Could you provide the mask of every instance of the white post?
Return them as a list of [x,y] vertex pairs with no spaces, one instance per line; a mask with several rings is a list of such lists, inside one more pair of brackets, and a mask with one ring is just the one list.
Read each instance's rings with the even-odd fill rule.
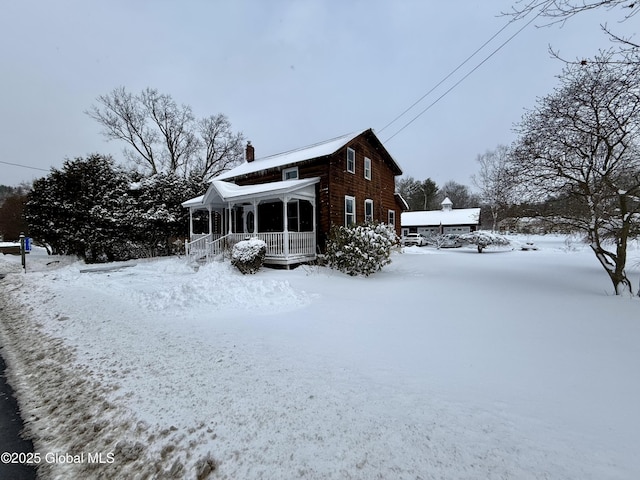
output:
[[312,243],[313,247],[313,253],[315,254],[317,249],[317,245],[316,222],[316,206],[315,197],[311,200],[312,208],[312,225],[313,239]]
[[232,224],[232,205],[229,201],[228,206],[228,234],[232,234],[233,233]]
[[191,241],[193,237],[193,216],[192,214],[193,210],[191,206],[189,209],[189,221],[190,219],[189,226],[189,241]]
[[283,223],[284,228],[283,237],[283,253],[286,259],[289,255],[289,243],[288,220],[288,203],[289,197],[285,196],[283,200],[283,210],[284,214]]
[[253,203],[253,211],[254,219],[253,232],[252,232],[254,236],[257,234],[258,230],[258,203],[254,198]]
[[211,237],[212,239],[213,237],[213,227],[212,210],[211,205],[208,205],[209,224],[209,230],[208,232]]

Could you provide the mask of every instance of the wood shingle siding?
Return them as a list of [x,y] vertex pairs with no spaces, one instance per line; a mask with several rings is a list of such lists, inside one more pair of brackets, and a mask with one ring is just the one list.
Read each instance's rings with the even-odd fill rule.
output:
[[[373,201],[373,220],[384,223],[388,222],[390,209],[395,212],[395,232],[400,235],[400,214],[403,208],[395,194],[395,177],[402,174],[401,169],[370,128],[358,134],[351,134],[304,148],[277,155],[256,159],[243,164],[220,176],[219,180],[232,182],[239,186],[260,185],[283,181],[283,171],[297,167],[299,180],[316,179],[315,192],[317,245],[323,252],[327,236],[332,225],[345,225],[345,197],[353,197],[355,201],[355,223],[365,222],[365,200]],[[347,152],[351,148],[355,153],[354,173],[348,171]],[[365,157],[370,160],[369,178],[365,178]],[[253,156],[253,145],[250,152]]]

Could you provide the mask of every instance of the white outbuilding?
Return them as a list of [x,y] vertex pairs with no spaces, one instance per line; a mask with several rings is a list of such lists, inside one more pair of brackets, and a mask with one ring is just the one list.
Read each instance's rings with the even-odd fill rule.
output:
[[421,211],[410,211],[401,213],[401,227],[403,236],[409,233],[420,233],[426,236],[441,234],[459,234],[472,232],[478,229],[480,222],[480,208],[453,209],[453,201],[446,197],[441,204],[441,210]]

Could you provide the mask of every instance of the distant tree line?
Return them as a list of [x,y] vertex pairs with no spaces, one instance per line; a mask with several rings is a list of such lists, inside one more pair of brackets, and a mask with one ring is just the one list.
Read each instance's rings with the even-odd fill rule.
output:
[[4,241],[15,241],[19,239],[20,233],[28,233],[28,227],[23,215],[24,206],[27,200],[27,194],[30,187],[24,186],[15,187],[0,185],[0,238]]
[[474,208],[480,205],[480,197],[471,191],[469,187],[451,180],[446,182],[442,187],[438,187],[436,183],[430,178],[422,181],[418,180],[411,176],[399,178],[396,184],[396,190],[404,199],[407,203],[410,211],[431,210],[437,210],[441,209],[441,203],[447,196],[453,203],[455,208]]

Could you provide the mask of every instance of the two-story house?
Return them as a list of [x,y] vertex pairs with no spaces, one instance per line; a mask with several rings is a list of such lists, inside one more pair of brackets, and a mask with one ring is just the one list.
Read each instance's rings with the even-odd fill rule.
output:
[[[346,135],[302,148],[262,158],[255,158],[254,146],[248,143],[246,149],[246,162],[214,178],[204,195],[184,202],[183,206],[190,211],[190,240],[187,244],[187,253],[193,257],[210,257],[217,254],[225,247],[247,237],[263,238],[268,247],[266,263],[288,265],[314,260],[318,252],[323,251],[331,226],[374,221],[389,223],[400,234],[400,213],[405,207],[404,201],[395,194],[395,177],[402,174],[401,169],[370,128],[361,132]],[[194,215],[206,212],[205,232],[194,232]]]

